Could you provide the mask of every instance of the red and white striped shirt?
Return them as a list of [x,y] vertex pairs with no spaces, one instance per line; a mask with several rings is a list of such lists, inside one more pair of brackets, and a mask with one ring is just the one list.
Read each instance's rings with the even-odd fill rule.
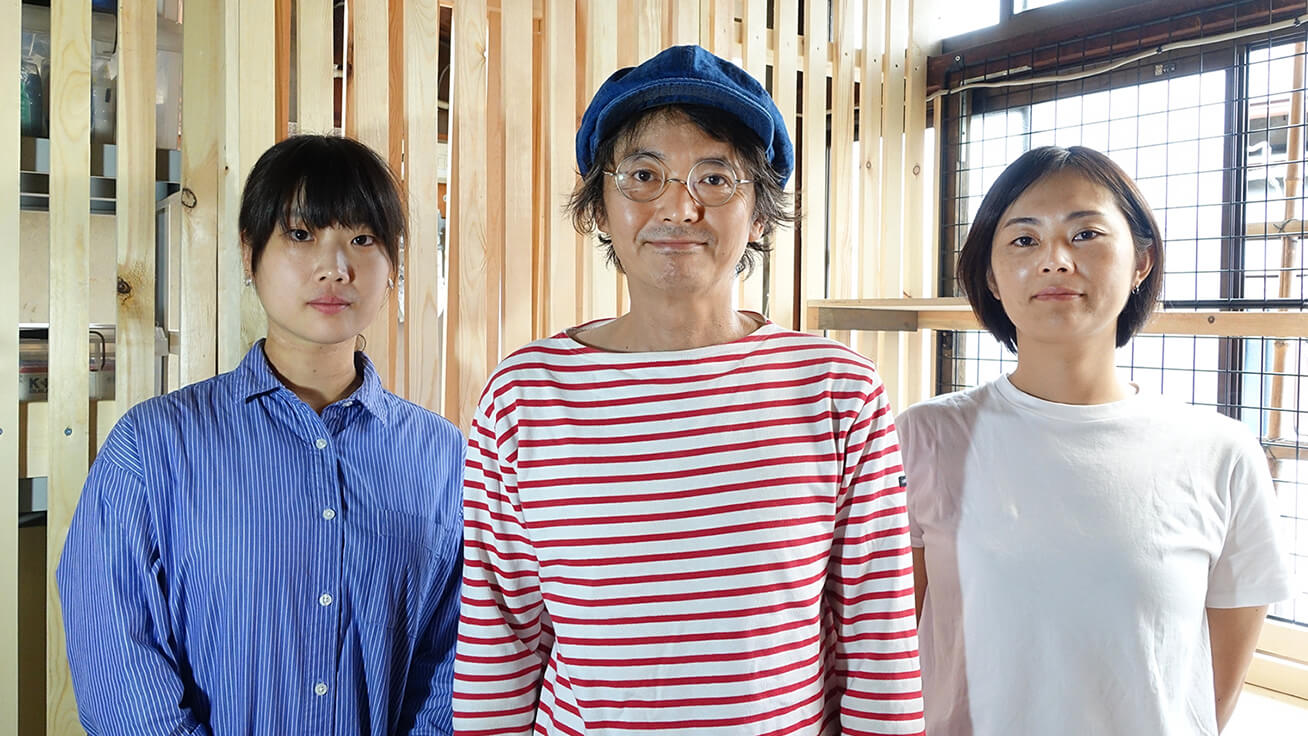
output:
[[870,361],[835,342],[766,324],[751,335],[728,344],[671,352],[617,353],[595,350],[562,334],[530,344],[503,361],[484,391],[471,431],[465,482],[465,574],[455,670],[454,723],[459,734],[804,734],[922,734],[923,725],[910,550],[899,450],[886,395]]

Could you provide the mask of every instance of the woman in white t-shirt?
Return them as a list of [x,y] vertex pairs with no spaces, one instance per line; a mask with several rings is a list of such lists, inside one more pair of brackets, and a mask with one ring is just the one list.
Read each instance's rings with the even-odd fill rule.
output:
[[928,736],[1087,734],[1147,734],[1154,736],[1216,734],[1232,713],[1268,604],[1289,597],[1288,572],[1274,536],[1273,485],[1260,446],[1248,428],[1213,411],[1145,394],[1115,372],[1115,348],[1124,345],[1149,318],[1160,290],[1163,256],[1160,230],[1140,191],[1123,171],[1103,154],[1084,148],[1044,147],[1025,153],[1000,176],[980,207],[960,256],[958,278],[983,326],[1017,355],[1017,369],[992,383],[911,406],[897,421],[905,461],[918,607]]

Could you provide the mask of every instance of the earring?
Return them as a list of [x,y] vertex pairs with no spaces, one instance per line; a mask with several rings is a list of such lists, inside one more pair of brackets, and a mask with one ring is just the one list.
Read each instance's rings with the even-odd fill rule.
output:
[[1138,295],[1142,284],[1142,282],[1137,282],[1132,290],[1132,295]]
[[248,276],[244,278],[244,283],[243,281],[245,287],[250,287],[252,284],[252,278]]

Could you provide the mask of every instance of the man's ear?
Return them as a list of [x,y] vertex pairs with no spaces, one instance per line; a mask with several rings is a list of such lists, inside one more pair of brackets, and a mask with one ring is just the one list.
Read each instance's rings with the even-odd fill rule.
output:
[[760,217],[755,219],[751,226],[748,242],[759,242],[762,238],[766,228],[766,223],[763,217]]

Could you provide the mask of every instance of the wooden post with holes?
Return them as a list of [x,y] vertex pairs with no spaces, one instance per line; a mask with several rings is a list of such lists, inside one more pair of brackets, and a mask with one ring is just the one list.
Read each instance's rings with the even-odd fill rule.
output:
[[[7,510],[0,514],[0,600],[6,601],[0,609],[0,734],[15,736],[18,731],[18,523],[19,433],[18,420],[19,340],[18,326],[20,319],[19,268],[9,267],[0,278],[0,501]],[[0,74],[0,149],[0,230],[11,235],[0,242],[0,259],[14,267],[19,261],[19,185],[20,87],[18,74]],[[19,0],[0,0],[0,28],[8,42],[0,42],[0,68],[12,70],[20,66],[21,9]]]

